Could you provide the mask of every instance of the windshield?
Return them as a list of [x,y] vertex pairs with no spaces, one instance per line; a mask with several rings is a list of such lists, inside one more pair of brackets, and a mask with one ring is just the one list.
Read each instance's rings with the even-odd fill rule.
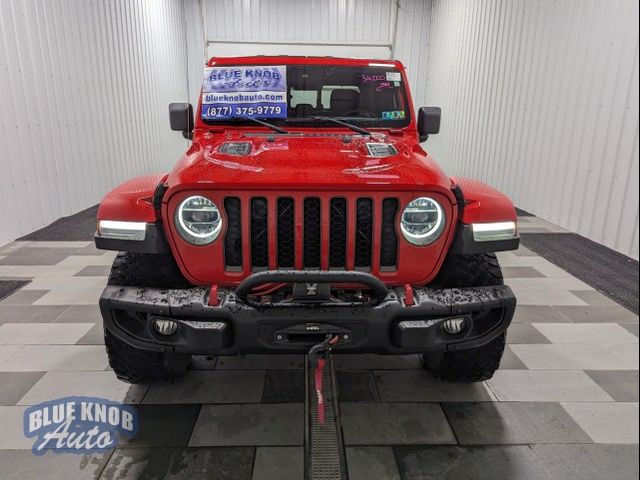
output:
[[307,127],[335,127],[335,122],[323,121],[322,117],[329,117],[368,127],[399,128],[409,124],[410,113],[400,72],[393,66],[370,66],[366,67],[311,65],[289,65],[285,66],[237,66],[209,67],[205,69],[203,86],[201,118],[206,124],[217,124],[234,122],[252,124],[251,118],[265,120],[274,125],[299,125]]

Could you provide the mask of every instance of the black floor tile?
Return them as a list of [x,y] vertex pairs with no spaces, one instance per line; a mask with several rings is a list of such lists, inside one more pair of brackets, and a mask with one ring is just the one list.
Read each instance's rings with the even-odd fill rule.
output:
[[157,449],[145,448],[124,448],[116,450],[106,466],[100,479],[105,480],[133,479],[146,480],[166,479],[171,480],[197,480],[201,479],[230,480],[251,480],[254,452],[254,447],[222,447],[220,448],[185,448],[177,449],[161,448]]
[[368,370],[364,371],[349,371],[345,370],[336,372],[338,392],[338,397],[340,401],[346,401],[355,402],[359,401],[370,402],[380,401],[373,372]]
[[139,405],[135,407],[139,415],[139,430],[137,436],[131,439],[125,439],[121,442],[121,446],[142,447],[187,447],[200,410],[201,405],[178,404],[176,405]]
[[305,399],[305,385],[304,370],[266,370],[265,382],[262,399],[262,403],[303,403]]
[[31,282],[28,280],[0,280],[0,300],[1,300],[7,297],[24,286]]
[[444,403],[443,409],[460,445],[562,443],[592,443],[590,438],[558,403],[542,402],[471,402],[467,403]]
[[15,405],[42,377],[45,372],[0,372],[0,405],[7,406]]
[[51,479],[70,480],[92,480],[98,478],[109,458],[111,452],[96,454],[59,454],[48,452],[41,456],[37,456],[30,450],[0,450],[0,480],[47,480]]
[[256,447],[255,459],[252,480],[302,480],[304,477],[304,449],[302,446],[296,447]]
[[529,446],[497,446],[475,447],[440,446],[428,447],[398,446],[394,448],[402,480],[494,480],[503,479],[534,480],[552,479],[547,474],[542,464],[534,454]]
[[594,444],[592,445],[536,445],[532,446],[533,451],[546,469],[550,477],[554,479],[571,480],[624,480],[637,479],[639,475],[639,445],[616,445]]
[[613,371],[600,370],[596,371],[584,371],[617,402],[639,402],[639,373],[637,370]]
[[4,323],[50,323],[59,317],[69,308],[68,306],[48,305],[10,305],[0,304],[0,325]]
[[640,330],[639,325],[638,323],[620,323],[621,326],[637,337],[639,337]]

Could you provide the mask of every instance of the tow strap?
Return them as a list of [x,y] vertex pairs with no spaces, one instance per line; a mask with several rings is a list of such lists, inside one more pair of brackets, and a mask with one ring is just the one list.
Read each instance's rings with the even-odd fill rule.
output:
[[324,340],[309,349],[306,360],[306,371],[307,371],[305,408],[306,412],[305,435],[305,479],[310,480],[340,480],[346,478],[346,465],[340,424],[339,411],[331,351],[339,339],[338,335],[328,334]]

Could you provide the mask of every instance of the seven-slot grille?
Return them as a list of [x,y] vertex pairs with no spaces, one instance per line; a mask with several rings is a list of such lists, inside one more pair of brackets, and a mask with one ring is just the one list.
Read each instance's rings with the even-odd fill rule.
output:
[[[259,271],[271,268],[290,269],[307,269],[366,270],[393,271],[397,270],[398,242],[395,223],[398,210],[398,198],[377,199],[366,197],[347,198],[338,196],[326,200],[315,196],[299,197],[287,196],[275,197],[255,196],[250,198],[225,197],[224,208],[228,224],[224,240],[225,269],[232,271]],[[243,247],[250,250],[249,255],[243,255]],[[242,231],[242,225],[249,228],[247,233]],[[241,219],[242,214],[248,214],[248,219]],[[249,265],[243,265],[243,259],[248,260]],[[248,243],[242,242],[244,234]],[[241,202],[249,202],[244,207]]]

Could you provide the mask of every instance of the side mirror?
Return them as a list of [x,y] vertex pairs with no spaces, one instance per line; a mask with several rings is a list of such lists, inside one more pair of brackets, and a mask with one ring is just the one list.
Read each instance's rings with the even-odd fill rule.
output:
[[421,107],[418,112],[418,125],[419,141],[423,142],[427,140],[429,134],[435,134],[439,133],[441,120],[441,107]]
[[192,139],[194,126],[193,109],[192,105],[188,103],[171,103],[169,106],[169,114],[171,131],[181,131],[184,137],[188,139]]

